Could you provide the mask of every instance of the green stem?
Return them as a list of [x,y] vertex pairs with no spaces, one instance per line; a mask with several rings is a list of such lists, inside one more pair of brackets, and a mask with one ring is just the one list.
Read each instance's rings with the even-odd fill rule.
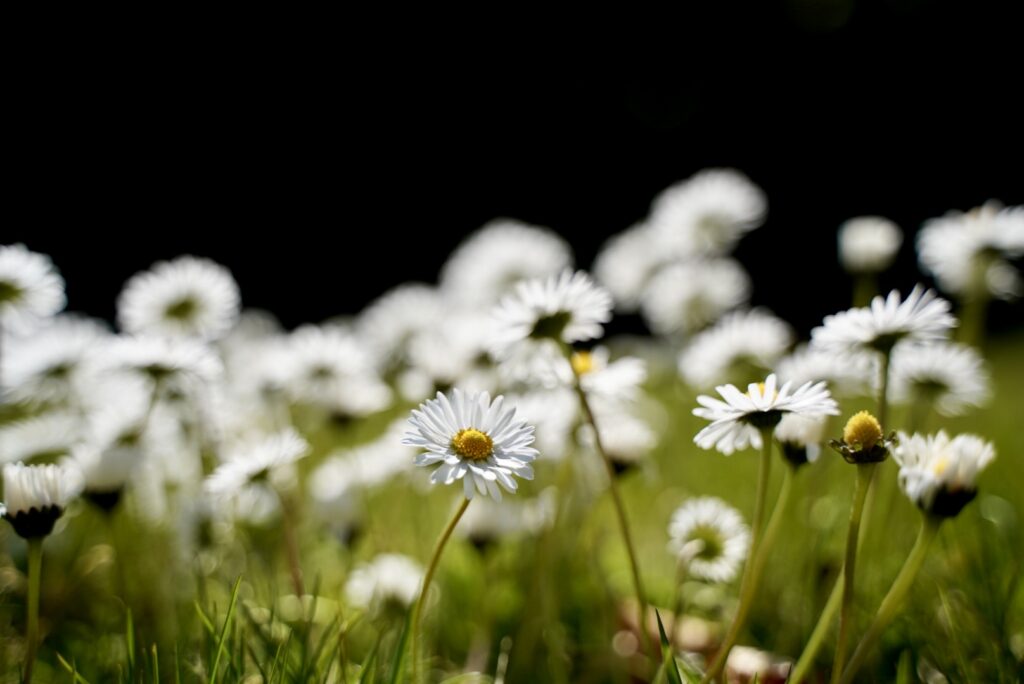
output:
[[847,643],[851,626],[851,616],[855,587],[855,574],[860,524],[866,496],[871,484],[877,463],[857,465],[857,478],[846,543],[846,555],[844,563],[843,586],[840,615],[840,627],[833,667],[832,683],[837,684],[845,660]]
[[296,515],[290,500],[281,492],[275,488],[282,509],[282,528],[289,571],[294,591],[300,600],[305,594],[300,552],[297,535]]
[[882,428],[884,434],[887,427],[888,411],[888,392],[890,371],[891,350],[881,352],[881,382],[878,399],[877,419]]
[[790,684],[800,684],[807,675],[818,652],[824,643],[824,639],[840,606],[842,595],[842,588],[844,584],[844,573],[840,572],[833,587],[833,589],[808,642],[791,672],[789,680]]
[[901,570],[881,604],[871,624],[861,640],[840,679],[840,684],[850,684],[879,637],[892,621],[911,587],[926,557],[928,548],[938,532],[942,519],[930,516],[925,516],[918,537]]
[[412,680],[413,684],[417,684],[419,680],[418,675],[418,649],[419,641],[418,636],[419,622],[429,589],[443,551],[457,524],[465,512],[471,500],[467,498],[461,504],[447,525],[437,542],[425,574],[419,597],[413,609],[410,626],[411,632]]
[[858,273],[855,277],[853,296],[853,307],[864,307],[869,306],[872,299],[877,293],[877,287],[874,272]]
[[761,429],[763,446],[760,460],[754,512],[751,527],[751,544],[740,586],[740,600],[737,612],[723,642],[711,666],[702,679],[702,683],[706,684],[719,676],[723,673],[731,650],[738,640],[744,626],[757,591],[761,574],[766,564],[767,556],[783,516],[782,511],[788,499],[791,481],[791,471],[787,470],[776,506],[763,538],[761,532],[770,472],[773,428]]
[[27,642],[23,680],[24,684],[31,684],[34,666],[39,645],[39,611],[41,580],[42,546],[43,537],[28,538],[28,595],[26,636]]

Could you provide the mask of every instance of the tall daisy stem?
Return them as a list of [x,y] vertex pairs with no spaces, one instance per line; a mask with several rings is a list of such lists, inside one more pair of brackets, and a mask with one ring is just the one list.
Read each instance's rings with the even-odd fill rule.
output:
[[840,684],[850,684],[878,639],[891,622],[910,589],[926,557],[928,548],[939,530],[942,518],[925,515],[918,537],[901,570],[881,604],[871,624],[861,640],[840,679]]
[[426,571],[418,600],[414,606],[409,628],[411,630],[412,684],[418,684],[419,680],[418,634],[419,630],[419,624],[428,591],[443,551],[456,526],[468,507],[471,500],[467,498],[461,504],[445,528],[438,540]]
[[24,684],[31,684],[34,666],[39,645],[39,610],[41,579],[42,547],[43,537],[28,538],[28,595],[26,636],[27,642],[23,680]]
[[286,555],[293,588],[297,596],[301,599],[305,594],[300,552],[298,542],[296,513],[292,504],[286,495],[279,491],[277,491],[282,511],[282,531],[284,538]]
[[580,375],[573,366],[574,386],[587,421],[593,432],[595,446],[604,463],[609,479],[609,487],[619,525],[630,563],[631,574],[638,603],[638,627],[645,652],[652,653],[657,660],[657,654],[647,628],[647,607],[636,553],[629,526],[624,504],[619,490],[614,466],[604,447],[592,408],[580,381]]
[[794,469],[790,466],[784,473],[781,488],[770,518],[763,534],[760,533],[765,506],[771,459],[772,430],[762,430],[764,446],[762,450],[756,504],[751,530],[751,542],[750,555],[741,581],[740,600],[737,612],[722,644],[703,680],[709,682],[723,674],[729,654],[736,644],[745,626],[758,591],[763,573],[786,511],[791,492]]

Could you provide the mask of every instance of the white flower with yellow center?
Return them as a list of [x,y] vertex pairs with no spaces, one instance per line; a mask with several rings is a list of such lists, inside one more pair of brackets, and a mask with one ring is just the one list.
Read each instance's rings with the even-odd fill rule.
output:
[[995,450],[992,444],[973,434],[962,434],[951,438],[942,430],[936,434],[925,436],[918,434],[910,436],[901,433],[898,445],[894,452],[894,458],[900,466],[899,481],[904,493],[921,509],[932,514],[945,517],[955,516],[976,494],[976,481],[979,474],[995,457]]
[[171,261],[158,262],[150,270],[136,274],[126,284],[118,299],[118,318],[120,326],[127,332],[134,334],[147,334],[212,340],[223,336],[232,326],[239,316],[240,298],[238,287],[227,268],[207,259],[184,256]]
[[747,554],[749,543],[749,530],[740,513],[721,499],[714,497],[702,497],[686,501],[672,514],[668,529],[670,539],[669,548],[687,568],[688,574],[695,578],[715,582],[726,583],[735,579]]
[[793,340],[793,331],[786,322],[763,309],[729,313],[711,328],[696,335],[680,355],[678,365],[679,372],[685,381],[693,387],[703,388],[728,380],[741,380],[762,377],[788,348]]
[[531,445],[534,441],[534,428],[521,421],[515,421],[515,408],[506,408],[501,395],[492,402],[487,392],[468,395],[456,388],[450,397],[438,392],[436,399],[421,404],[418,410],[413,410],[409,422],[413,427],[405,436],[401,443],[425,450],[415,460],[416,465],[429,466],[440,464],[431,475],[431,482],[449,484],[462,479],[465,498],[471,499],[475,492],[501,500],[500,486],[509,492],[516,492],[518,485],[512,475],[529,480],[533,479],[532,463],[539,454]]
[[975,348],[957,343],[933,343],[922,345],[910,345],[898,347],[893,354],[891,373],[893,399],[900,403],[919,401],[932,402],[939,413],[946,416],[962,415],[971,409],[984,405],[991,396],[990,377],[983,358]]
[[661,270],[650,282],[644,291],[641,301],[641,312],[652,331],[659,334],[692,333],[712,323],[725,313],[745,303],[749,299],[751,287],[749,278],[740,264],[734,260],[725,258],[694,260],[669,266]]
[[63,309],[66,303],[63,280],[57,272],[49,257],[29,250],[22,244],[0,247],[0,329],[10,332],[26,332]]
[[745,394],[731,384],[717,387],[717,391],[724,401],[705,395],[698,396],[697,400],[702,406],[693,410],[693,414],[712,422],[695,436],[694,442],[703,449],[716,449],[726,455],[748,447],[761,448],[763,444],[760,433],[762,429],[774,428],[785,414],[790,413],[807,416],[838,415],[840,409],[822,382],[815,384],[807,383],[792,391],[790,382],[777,389],[776,377],[773,373],[762,383],[750,384]]
[[899,227],[890,220],[876,216],[868,216],[849,219],[841,225],[838,234],[840,262],[849,273],[875,273],[883,271],[891,266],[902,243],[903,237]]

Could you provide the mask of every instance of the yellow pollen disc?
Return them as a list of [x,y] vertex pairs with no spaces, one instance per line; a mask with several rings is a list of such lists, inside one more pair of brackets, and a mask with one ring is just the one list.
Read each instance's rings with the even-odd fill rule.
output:
[[843,440],[849,446],[857,450],[867,450],[873,448],[883,437],[882,429],[877,419],[867,411],[861,411],[850,418],[844,429]]
[[467,428],[459,431],[451,440],[451,447],[460,457],[471,460],[483,460],[489,457],[493,452],[493,441],[490,436],[483,432],[474,428]]
[[[757,383],[758,391],[758,396],[764,397],[765,395],[766,386],[764,382]],[[778,397],[778,391],[775,391],[772,398],[774,399]]]
[[571,361],[572,367],[576,374],[581,376],[594,370],[594,360],[591,351],[574,351],[571,356]]
[[949,466],[950,460],[947,456],[943,456],[938,459],[935,462],[932,466],[932,471],[935,476],[940,477],[942,476]]

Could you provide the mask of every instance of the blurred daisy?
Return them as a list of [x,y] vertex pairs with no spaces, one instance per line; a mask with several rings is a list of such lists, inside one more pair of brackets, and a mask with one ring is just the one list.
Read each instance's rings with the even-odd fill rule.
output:
[[693,387],[707,387],[719,382],[735,378],[762,377],[793,342],[793,332],[787,323],[762,309],[728,313],[713,327],[696,335],[679,357],[678,370],[685,381]]
[[990,397],[990,378],[982,357],[973,347],[955,343],[944,342],[919,345],[900,346],[894,351],[892,362],[892,389],[894,401],[901,402],[927,401],[933,403],[937,411],[944,416],[961,415],[971,409],[984,405]]
[[[601,443],[616,473],[621,474],[634,469],[640,465],[657,443],[657,434],[645,421],[625,411],[619,410],[600,410],[595,407],[595,417],[601,439]],[[595,447],[593,429],[589,424],[581,425],[578,431],[580,444],[590,447]]]
[[509,501],[500,502],[485,498],[467,509],[457,528],[457,533],[468,541],[476,548],[481,551],[501,540],[512,536],[526,529],[523,505]]
[[819,349],[840,353],[874,350],[887,353],[901,340],[925,341],[944,339],[956,324],[956,320],[950,312],[950,302],[936,296],[932,290],[926,290],[916,285],[906,299],[901,301],[900,294],[894,290],[885,298],[878,296],[872,300],[870,307],[856,308],[825,317],[824,324],[812,330],[812,346]]
[[772,374],[762,383],[750,384],[746,393],[742,393],[732,384],[716,387],[717,391],[724,401],[703,394],[696,399],[702,406],[693,410],[693,414],[712,422],[696,435],[693,441],[704,450],[714,448],[726,455],[749,446],[756,448],[763,446],[760,429],[774,428],[785,414],[790,413],[807,416],[838,415],[838,406],[823,383],[812,384],[808,383],[792,391],[790,382],[777,389],[776,375]]
[[783,416],[774,432],[774,437],[780,447],[783,457],[794,466],[816,462],[820,455],[826,422],[825,416],[808,416],[788,413]]
[[711,324],[726,312],[746,302],[750,295],[750,280],[743,268],[735,260],[724,258],[689,261],[664,268],[652,279],[642,295],[641,311],[651,330],[658,334],[691,333]]
[[136,274],[127,282],[118,299],[118,320],[122,329],[129,333],[178,337],[191,337],[207,340],[218,339],[231,328],[239,315],[240,297],[237,285],[227,269],[211,260],[187,256],[183,256],[171,261],[158,262],[150,270]]
[[23,333],[28,331],[64,308],[66,301],[63,281],[48,256],[29,251],[23,244],[0,246],[0,329],[9,332]]
[[71,499],[76,496],[81,486],[80,475],[72,468],[53,464],[28,466],[22,463],[16,463],[3,466],[4,503],[0,505],[0,515],[8,520],[19,536],[28,539],[43,537],[51,532],[56,521],[63,513]]
[[464,241],[451,255],[440,273],[440,288],[454,302],[473,307],[490,306],[508,293],[520,281],[551,276],[571,267],[573,259],[570,247],[564,240],[550,230],[507,219],[498,219],[487,224]]
[[917,236],[918,257],[923,270],[935,276],[940,287],[945,291],[959,295],[966,295],[979,288],[996,298],[1009,300],[1024,295],[1024,284],[1019,273],[1007,260],[1024,257],[1024,206],[1003,208],[998,202],[992,201],[969,212],[951,212],[944,216],[927,221]]
[[135,375],[149,382],[175,386],[210,383],[218,378],[222,372],[221,362],[208,346],[194,339],[145,336],[122,336],[109,345],[106,362],[109,366]]
[[84,429],[83,420],[79,415],[65,411],[54,411],[7,423],[0,430],[0,462],[31,461],[54,461],[71,453],[73,447],[82,440]]
[[747,554],[749,543],[749,531],[740,513],[717,497],[702,497],[688,500],[673,513],[668,528],[670,538],[669,549],[687,568],[688,574],[698,579],[722,583],[726,583],[735,579]]
[[660,249],[655,233],[645,224],[639,224],[610,238],[601,249],[594,262],[593,271],[595,279],[611,293],[618,309],[624,312],[633,312],[640,306],[642,297],[653,277],[671,258],[664,249]]
[[290,467],[309,453],[309,445],[295,430],[286,430],[276,434],[241,443],[229,448],[223,462],[207,479],[204,486],[207,493],[215,497],[232,497],[251,484],[271,481],[276,485],[290,476]]
[[2,359],[2,378],[15,401],[54,402],[76,402],[90,381],[94,379],[100,346],[111,337],[108,331],[99,323],[90,319],[61,315],[54,318],[48,323],[26,335],[8,338]]
[[535,426],[535,446],[544,456],[546,460],[559,460],[566,456],[574,445],[573,436],[580,419],[579,401],[574,392],[564,387],[554,389],[539,389],[517,394],[509,394],[508,401],[516,406],[518,416],[528,424]]
[[408,421],[414,428],[406,433],[403,444],[425,450],[416,459],[416,465],[427,466],[440,464],[431,474],[431,482],[449,484],[461,478],[465,497],[472,500],[475,491],[501,500],[501,492],[497,484],[509,492],[515,492],[518,487],[513,475],[529,480],[534,478],[531,463],[538,455],[537,450],[529,446],[534,442],[534,428],[514,419],[515,409],[505,407],[503,397],[499,396],[492,402],[487,392],[469,395],[456,388],[450,398],[438,391],[437,398],[420,405]]
[[767,201],[763,192],[740,172],[730,169],[705,169],[687,180],[673,185],[658,195],[653,202],[649,219],[650,226],[677,252],[684,255],[697,254],[722,254],[731,250],[743,234],[758,227],[764,220],[767,210]]
[[973,434],[963,434],[950,438],[943,430],[933,435],[900,435],[899,444],[894,453],[894,458],[900,464],[899,477],[900,485],[909,498],[920,508],[930,514],[945,517],[954,516],[976,496],[976,481],[979,474],[995,457],[995,450],[992,444]]
[[862,395],[872,390],[872,379],[877,377],[877,358],[874,354],[864,353],[840,355],[834,352],[803,344],[776,362],[774,369],[781,382],[791,382],[795,387],[808,382],[825,381],[833,392],[849,395]]
[[891,266],[902,243],[903,236],[898,226],[890,220],[876,216],[868,216],[849,219],[840,226],[838,236],[840,260],[845,270],[851,273],[879,273]]
[[435,320],[431,326],[418,332],[409,342],[407,359],[409,368],[405,374],[399,376],[399,388],[407,399],[419,401],[434,394],[438,390],[446,390],[457,384],[465,389],[470,385],[476,390],[492,390],[497,385],[494,369],[487,355],[487,337],[490,320],[486,314],[467,310],[449,310],[444,314],[444,325],[437,325]]
[[395,288],[376,299],[359,316],[357,326],[367,346],[379,359],[383,368],[405,360],[408,344],[420,332],[435,327],[445,312],[444,302],[436,289],[423,284],[409,283]]
[[344,589],[346,598],[350,605],[366,610],[373,609],[386,609],[390,604],[402,609],[408,608],[417,598],[424,575],[422,567],[414,560],[406,556],[395,554],[379,554],[370,563],[358,565],[350,574]]

